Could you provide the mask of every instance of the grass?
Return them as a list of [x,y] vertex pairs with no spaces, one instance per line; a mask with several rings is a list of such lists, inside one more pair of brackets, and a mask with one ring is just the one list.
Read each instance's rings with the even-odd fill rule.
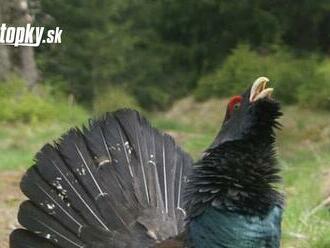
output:
[[[287,197],[286,208],[283,220],[283,248],[305,248],[309,247],[322,248],[330,247],[330,211],[324,207],[309,217],[313,208],[320,204],[330,192],[330,114],[325,112],[314,112],[292,106],[284,108],[284,115],[282,119],[283,129],[278,134],[279,160],[282,167],[282,174],[284,178],[284,184],[282,188]],[[202,103],[195,103],[190,97],[178,102],[171,110],[164,113],[150,115],[152,122],[156,127],[169,132],[196,160],[200,154],[211,142],[219,128],[224,113],[226,101],[212,100]],[[32,164],[33,154],[38,151],[43,144],[57,137],[75,123],[53,124],[27,126],[23,124],[16,124],[12,126],[5,124],[0,124],[0,170],[13,170],[26,168]]]
[[50,142],[57,138],[72,126],[75,123],[52,123],[43,123],[28,125],[22,123],[10,124],[0,124],[0,170],[10,170],[25,169],[31,165],[32,165],[34,155],[45,143]]

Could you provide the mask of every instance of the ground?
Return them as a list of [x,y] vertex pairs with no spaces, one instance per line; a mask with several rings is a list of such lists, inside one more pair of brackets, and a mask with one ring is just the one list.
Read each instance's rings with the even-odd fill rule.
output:
[[[283,184],[280,188],[286,195],[286,206],[282,224],[283,228],[282,248],[330,248],[330,209],[321,203],[330,196],[330,114],[326,112],[317,112],[298,108],[294,106],[284,108],[284,116],[281,121],[283,128],[278,133],[278,143],[279,161],[282,168]],[[58,124],[35,124],[31,125],[21,124],[9,125],[0,123],[0,248],[8,248],[8,233],[18,226],[16,218],[19,203],[25,198],[19,191],[19,181],[26,168],[33,164],[33,156],[43,144],[57,137],[74,123]],[[209,144],[219,128],[224,112],[226,101],[212,100],[202,103],[195,103],[192,99],[188,98],[179,102],[170,110],[165,113],[157,114],[150,114],[149,117],[155,126],[169,133],[191,154],[197,159],[202,150]]]
[[0,217],[0,247],[8,247],[8,241],[9,233],[14,229],[18,227],[19,225],[17,221],[17,212],[19,203],[25,198],[19,189],[19,182],[23,172],[21,171],[5,171],[0,173]]

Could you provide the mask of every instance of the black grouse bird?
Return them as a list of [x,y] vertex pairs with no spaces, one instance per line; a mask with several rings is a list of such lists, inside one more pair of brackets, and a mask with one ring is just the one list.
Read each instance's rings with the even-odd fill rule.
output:
[[72,129],[53,145],[46,144],[36,156],[35,163],[26,173],[21,182],[21,189],[29,199],[21,204],[17,218],[24,229],[14,230],[10,237],[10,248],[119,248],[169,247],[210,248],[220,247],[233,248],[274,248],[280,246],[281,226],[281,216],[283,208],[283,197],[276,189],[276,183],[280,181],[279,170],[276,162],[274,147],[275,138],[274,129],[279,126],[277,119],[281,115],[279,104],[270,97],[272,89],[265,87],[269,79],[261,77],[242,95],[231,98],[223,124],[213,143],[194,166],[191,157],[181,150],[169,135],[163,134],[151,127],[147,120],[135,111],[126,109],[106,114],[102,119],[91,121],[88,128]]

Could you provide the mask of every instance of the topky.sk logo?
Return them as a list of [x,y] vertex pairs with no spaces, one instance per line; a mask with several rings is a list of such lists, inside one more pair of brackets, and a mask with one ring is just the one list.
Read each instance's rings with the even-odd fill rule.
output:
[[17,27],[7,26],[6,24],[2,23],[0,27],[0,45],[10,45],[15,47],[22,46],[39,47],[42,43],[51,44],[58,44],[62,42],[61,36],[63,31],[58,26],[54,29],[45,30],[45,27],[35,27],[28,23],[25,27]]

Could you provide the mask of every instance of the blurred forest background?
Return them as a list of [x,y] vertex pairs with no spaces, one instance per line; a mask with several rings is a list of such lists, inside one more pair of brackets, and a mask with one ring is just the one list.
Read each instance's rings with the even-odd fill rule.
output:
[[[0,46],[1,77],[4,82],[1,86],[9,98],[18,90],[22,90],[21,98],[28,106],[29,100],[46,101],[56,97],[56,106],[59,98],[68,98],[90,111],[102,112],[127,103],[149,110],[167,109],[175,100],[191,94],[198,100],[205,100],[211,97],[227,97],[240,91],[259,75],[266,75],[271,78],[276,88],[277,97],[285,103],[330,110],[330,60],[328,56],[330,52],[330,3],[326,0],[310,1],[259,0],[245,1],[203,0],[198,1],[178,0],[151,1],[147,0],[81,0],[77,1],[57,0],[1,0],[1,22],[19,26],[32,21],[35,26],[44,26],[50,28],[58,26],[64,30],[62,45],[44,45],[34,51],[30,48],[13,49],[5,46]],[[2,120],[28,118],[48,118],[47,113],[36,113],[40,107],[27,106],[35,115],[30,117],[16,116],[25,111],[9,111],[3,102],[0,114]],[[13,89],[5,83],[15,81],[18,88],[21,80],[26,81],[27,91],[17,88]],[[23,99],[26,93],[29,99]]]
[[122,107],[132,107],[140,110],[149,117],[155,126],[170,133],[195,159],[208,146],[218,129],[224,114],[228,97],[241,93],[259,76],[269,76],[276,97],[284,104],[283,130],[279,134],[279,156],[284,178],[283,190],[287,196],[287,205],[283,225],[283,248],[330,247],[330,213],[327,207],[330,202],[330,2],[326,0],[236,0],[232,1],[218,0],[10,0],[0,0],[0,23],[17,26],[24,26],[28,23],[49,28],[59,27],[63,29],[62,44],[44,45],[38,48],[0,46],[0,216],[0,247],[7,247],[8,233],[17,225],[16,218],[17,207],[22,197],[18,187],[19,180],[24,170],[33,163],[33,156],[45,142],[50,142],[73,125],[81,125],[90,117]]

